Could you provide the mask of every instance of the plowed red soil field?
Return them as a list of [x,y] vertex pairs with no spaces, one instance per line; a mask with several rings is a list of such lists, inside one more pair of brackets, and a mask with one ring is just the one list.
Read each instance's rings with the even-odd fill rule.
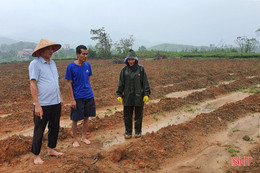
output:
[[90,80],[95,97],[97,112],[97,117],[90,119],[88,131],[88,135],[91,145],[80,143],[80,147],[73,148],[72,143],[70,113],[70,104],[66,86],[65,74],[67,65],[72,61],[56,61],[60,77],[60,87],[65,103],[65,107],[62,111],[60,135],[58,141],[57,150],[64,152],[63,156],[57,158],[48,156],[47,151],[47,137],[44,138],[42,149],[40,154],[44,161],[43,165],[34,165],[30,151],[33,127],[33,118],[32,114],[33,106],[29,86],[28,63],[0,64],[0,146],[0,172],[64,172],[117,173],[163,172],[260,172],[260,61],[254,60],[238,60],[218,59],[212,60],[190,59],[176,59],[147,61],[141,58],[139,64],[144,65],[152,91],[149,102],[144,106],[143,134],[141,138],[124,140],[123,106],[118,103],[115,92],[120,71],[125,64],[113,64],[113,60],[89,60],[92,66],[93,75]]

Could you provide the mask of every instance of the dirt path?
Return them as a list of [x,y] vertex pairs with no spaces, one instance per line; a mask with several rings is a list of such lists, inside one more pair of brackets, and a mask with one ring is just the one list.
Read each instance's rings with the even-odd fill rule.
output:
[[[166,112],[159,116],[160,115],[151,115],[147,117],[145,117],[143,128],[143,133],[155,131],[153,132],[155,132],[162,128],[167,126],[170,125],[183,123],[192,119],[198,115],[202,113],[208,113],[218,109],[220,107],[226,104],[238,101],[243,99],[251,95],[252,94],[240,92],[234,92],[224,95],[222,95],[215,99],[206,101],[198,104],[199,105],[188,105],[183,109],[175,111],[167,112]],[[162,117],[163,118],[158,118],[158,117]]]
[[10,113],[8,114],[1,114],[0,117],[3,118],[7,117],[13,114]]
[[[227,152],[231,145],[239,151],[238,156],[249,156],[248,152],[259,145],[260,141],[260,138],[257,138],[257,136],[260,132],[259,128],[260,118],[260,113],[253,113],[255,114],[250,114],[234,122],[229,124],[227,129],[223,131],[216,134],[212,135],[205,140],[202,145],[200,151],[196,148],[188,150],[190,151],[181,157],[183,158],[177,160],[177,158],[169,159],[161,166],[162,168],[159,172],[163,173],[182,172],[210,172],[213,170],[220,173],[225,172],[230,168],[231,164],[231,156],[232,152]],[[242,138],[246,135],[252,138],[250,141],[246,141]]]

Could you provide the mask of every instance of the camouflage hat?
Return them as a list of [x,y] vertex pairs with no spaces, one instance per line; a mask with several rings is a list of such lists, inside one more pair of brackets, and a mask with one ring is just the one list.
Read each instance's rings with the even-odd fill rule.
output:
[[126,63],[128,59],[135,59],[137,62],[138,60],[137,56],[134,50],[130,49],[124,61],[124,63]]

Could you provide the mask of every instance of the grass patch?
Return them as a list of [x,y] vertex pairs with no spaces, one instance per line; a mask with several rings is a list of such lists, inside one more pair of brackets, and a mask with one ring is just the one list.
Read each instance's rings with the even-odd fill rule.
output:
[[153,117],[157,122],[159,118],[158,119],[156,112],[155,114],[154,112]]
[[239,128],[234,128],[236,127],[230,129],[232,130],[230,131],[235,132],[240,131]]
[[105,138],[105,136],[102,132],[102,134],[100,134],[101,138]]
[[111,109],[107,109],[105,113],[110,114],[114,113],[113,112],[113,110]]
[[239,86],[238,89],[238,91],[243,92],[245,92],[245,89],[248,87],[244,86]]
[[198,165],[197,164],[196,169],[200,169],[200,166]]
[[249,93],[259,94],[258,93],[260,92],[260,88],[257,87],[257,85],[253,85],[249,87]]
[[188,105],[186,105],[186,107],[184,111],[187,112],[196,112],[194,111],[199,110],[199,108],[195,108],[197,109],[191,107]]
[[6,107],[12,106],[12,103],[4,103],[3,106]]
[[236,155],[240,152],[239,149],[235,148],[233,145],[229,145],[228,149],[227,149],[231,157],[236,156],[238,156]]

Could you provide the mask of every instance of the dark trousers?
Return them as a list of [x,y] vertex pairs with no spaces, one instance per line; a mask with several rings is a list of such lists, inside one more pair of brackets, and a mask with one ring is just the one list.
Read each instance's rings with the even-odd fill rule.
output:
[[132,135],[132,130],[133,124],[132,126],[133,118],[133,110],[135,110],[135,116],[134,120],[135,130],[135,134],[141,134],[142,130],[142,126],[143,112],[143,106],[124,106],[124,116],[125,130],[125,134],[128,135]]
[[36,155],[39,155],[41,148],[44,131],[46,127],[46,126],[48,122],[48,147],[50,148],[54,148],[56,147],[59,130],[59,126],[61,113],[61,104],[55,104],[57,105],[43,106],[42,107],[43,111],[43,115],[41,120],[40,117],[35,115],[35,108],[33,112],[34,120],[34,132],[33,136],[32,147],[31,152]]

